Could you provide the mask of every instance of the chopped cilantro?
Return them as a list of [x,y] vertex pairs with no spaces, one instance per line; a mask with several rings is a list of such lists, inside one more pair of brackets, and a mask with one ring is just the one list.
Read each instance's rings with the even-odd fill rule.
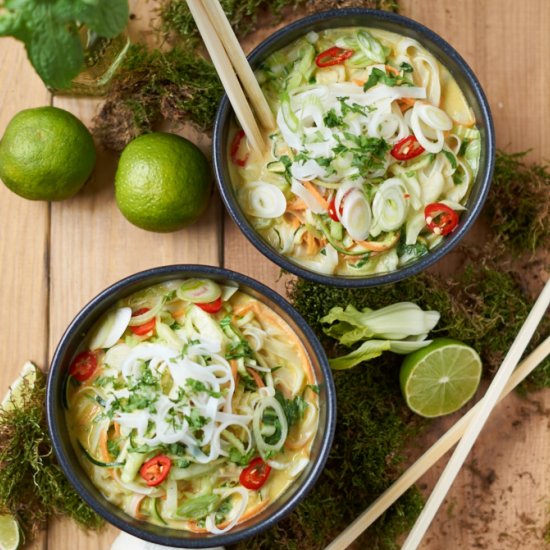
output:
[[364,91],[366,91],[378,84],[381,83],[391,87],[404,85],[409,86],[413,84],[403,76],[407,73],[412,72],[412,67],[405,63],[411,70],[402,69],[402,74],[390,74],[378,68],[373,68],[366,83],[363,86]]
[[328,128],[332,128],[340,126],[344,124],[343,116],[338,116],[335,109],[331,108],[325,115],[323,120],[325,124]]
[[217,398],[221,397],[221,393],[208,389],[206,385],[201,381],[192,378],[188,378],[185,383],[187,388],[194,393],[199,393],[203,392],[208,394],[209,396]]
[[234,463],[240,466],[247,466],[253,457],[255,452],[255,448],[253,447],[246,453],[241,453],[236,447],[232,447],[229,452],[229,460]]

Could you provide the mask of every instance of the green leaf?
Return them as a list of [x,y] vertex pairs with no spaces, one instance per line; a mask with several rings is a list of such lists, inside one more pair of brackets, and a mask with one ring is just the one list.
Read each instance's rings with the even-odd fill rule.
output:
[[78,75],[82,68],[84,63],[83,49],[75,27],[71,25],[61,25],[52,15],[50,6],[39,6],[35,12],[35,17],[40,16],[41,22],[40,32],[35,32],[29,36],[26,46],[29,58],[35,69],[46,85],[52,88],[61,89],[69,87],[72,79]]
[[334,359],[329,359],[329,362],[332,369],[337,370],[343,370],[351,368],[362,362],[378,357],[385,351],[391,350],[391,343],[387,340],[367,340],[360,347],[348,354]]
[[10,12],[6,12],[4,13],[0,13],[0,36],[13,36],[20,39],[20,35],[23,31],[24,28],[22,24],[21,18]]
[[77,10],[78,14],[78,19],[87,24],[90,29],[102,37],[113,38],[122,32],[127,24],[129,16],[129,11],[128,0],[88,0],[84,2],[80,0]]

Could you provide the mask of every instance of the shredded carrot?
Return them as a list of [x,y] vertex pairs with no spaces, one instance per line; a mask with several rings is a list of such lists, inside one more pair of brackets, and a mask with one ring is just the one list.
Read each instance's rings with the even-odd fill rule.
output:
[[256,314],[258,313],[257,306],[256,302],[252,301],[250,301],[244,305],[240,306],[235,306],[234,309],[234,313],[239,316],[241,317],[243,316],[250,311],[254,311]]
[[208,530],[204,528],[198,526],[196,522],[194,521],[189,521],[187,524],[187,529],[192,532],[195,533],[208,533]]
[[292,202],[287,203],[287,211],[296,211],[307,210],[307,206],[303,200],[299,198],[295,198]]
[[118,422],[113,422],[114,432],[116,437],[120,437],[121,434],[120,425]]
[[100,434],[99,443],[102,459],[106,462],[111,462],[112,458],[109,452],[107,444],[108,437],[107,436],[107,430],[102,430]]
[[311,182],[307,181],[302,181],[303,185],[312,193],[322,207],[327,211],[329,206],[328,203],[324,197],[315,186]]
[[318,247],[315,238],[309,231],[305,231],[304,234],[307,246],[306,252],[308,256],[314,256],[316,255],[318,251]]
[[296,212],[293,211],[289,211],[285,213],[285,220],[293,227],[297,229],[301,224],[301,220]]
[[238,363],[236,359],[231,359],[230,362],[230,364],[234,381],[235,381],[235,385],[237,384],[238,380]]
[[353,79],[352,82],[358,86],[363,87],[366,81],[367,80],[360,79]]
[[385,65],[386,70],[389,72],[394,74],[395,75],[399,75],[399,70],[394,67],[393,67],[389,65]]
[[146,518],[140,511],[141,503],[142,505],[143,501],[146,497],[147,496],[143,495],[142,498],[138,499],[136,503],[136,506],[134,511],[134,515],[136,519],[141,520],[145,520]]
[[356,244],[358,244],[366,249],[370,251],[377,252],[381,252],[390,249],[396,245],[399,239],[399,235],[397,232],[393,239],[388,243],[379,242],[371,241],[356,241]]
[[253,378],[255,382],[259,389],[260,388],[265,387],[265,385],[263,381],[259,375],[254,369],[247,367],[246,369],[249,375]]
[[185,309],[181,309],[176,311],[175,311],[171,314],[174,319],[178,319],[185,315]]
[[404,112],[414,105],[416,101],[415,99],[411,98],[402,98],[398,100],[397,101],[398,105],[402,112]]

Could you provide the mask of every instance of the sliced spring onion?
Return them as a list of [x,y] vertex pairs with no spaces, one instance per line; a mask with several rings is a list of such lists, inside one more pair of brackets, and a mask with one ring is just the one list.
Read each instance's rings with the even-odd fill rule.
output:
[[208,303],[217,300],[221,295],[221,289],[219,285],[210,279],[192,279],[190,278],[183,283],[177,290],[177,295],[180,299],[194,303]]
[[280,217],[285,212],[287,204],[286,199],[282,191],[277,186],[267,183],[261,181],[257,181],[246,185],[243,189],[243,193],[245,193],[246,198],[243,203],[243,206],[248,215],[256,217],[271,219]]
[[388,50],[376,39],[371,34],[365,30],[360,30],[356,36],[357,42],[360,47],[363,54],[374,63],[384,63],[388,54]]
[[289,93],[285,91],[281,95],[281,103],[280,107],[282,115],[289,129],[293,132],[297,132],[300,126],[299,120],[294,112],[291,107]]
[[403,224],[407,215],[408,207],[408,203],[405,197],[407,193],[404,185],[402,181],[398,176],[387,180],[379,187],[373,199],[372,212],[374,222],[372,234],[376,234],[380,231],[393,231],[399,229]]
[[212,512],[206,519],[206,527],[211,533],[220,534],[230,530],[237,524],[247,507],[249,498],[248,490],[243,487],[237,487],[230,489],[215,489],[214,493],[220,496],[222,501],[234,494],[239,494],[241,498],[239,506],[233,516],[231,520],[223,529],[219,529],[216,525],[215,512]]
[[[266,454],[270,452],[279,452],[282,448],[287,437],[288,431],[288,424],[283,410],[279,402],[273,397],[267,397],[260,400],[253,413],[253,432],[258,449],[261,455],[265,458]],[[262,423],[263,415],[266,409],[272,409],[276,414],[281,427],[281,432],[279,440],[275,443],[269,445],[265,440],[262,433]]]
[[371,228],[372,216],[370,205],[363,192],[358,189],[353,189],[345,199],[340,217],[340,221],[352,238],[357,241],[365,240],[368,236]]

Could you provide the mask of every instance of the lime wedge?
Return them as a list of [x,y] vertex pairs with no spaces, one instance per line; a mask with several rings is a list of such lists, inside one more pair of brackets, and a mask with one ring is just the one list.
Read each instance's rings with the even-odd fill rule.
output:
[[31,390],[34,386],[37,375],[37,368],[31,361],[26,361],[18,378],[14,381],[0,404],[0,408],[7,410],[11,410],[21,405],[22,403],[22,392],[24,384],[28,384]]
[[407,404],[412,411],[422,416],[430,418],[449,414],[459,409],[473,397],[479,385],[482,369],[481,361],[476,351],[472,348],[461,342],[445,338],[434,339],[431,344],[407,356],[402,365],[400,372],[400,380],[401,388]]
[[15,550],[19,547],[20,538],[18,524],[16,520],[13,516],[7,514],[5,515],[0,515],[0,550]]

